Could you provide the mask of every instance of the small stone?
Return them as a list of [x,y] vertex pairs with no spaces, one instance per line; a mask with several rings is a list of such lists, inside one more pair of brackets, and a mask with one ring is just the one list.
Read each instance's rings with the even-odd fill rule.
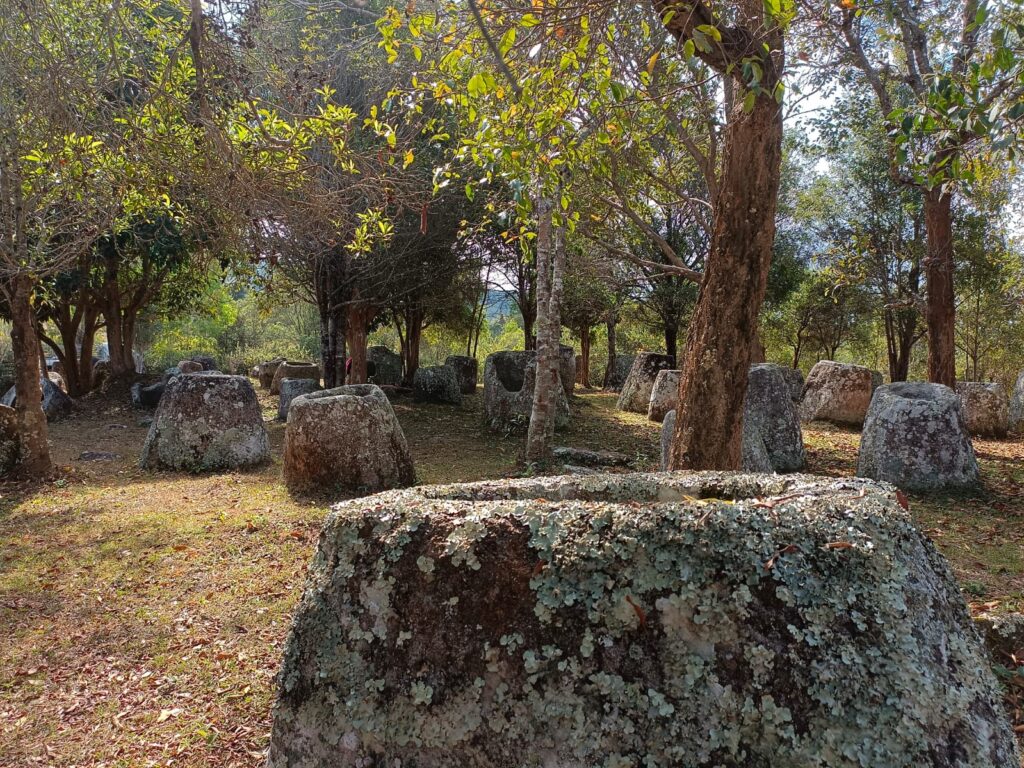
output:
[[191,374],[198,373],[204,370],[202,364],[193,360],[182,360],[177,363],[178,370],[183,374]]
[[100,462],[113,461],[121,458],[121,455],[113,452],[93,451],[84,451],[79,454],[78,460],[88,462]]

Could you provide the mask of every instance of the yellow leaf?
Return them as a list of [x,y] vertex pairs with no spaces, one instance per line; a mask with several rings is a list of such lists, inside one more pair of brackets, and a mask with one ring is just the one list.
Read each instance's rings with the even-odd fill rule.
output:
[[648,74],[652,74],[655,66],[657,62],[661,52],[656,51],[650,58],[647,64],[646,70]]
[[414,154],[412,150],[406,150],[404,157],[403,169],[407,168],[414,160]]

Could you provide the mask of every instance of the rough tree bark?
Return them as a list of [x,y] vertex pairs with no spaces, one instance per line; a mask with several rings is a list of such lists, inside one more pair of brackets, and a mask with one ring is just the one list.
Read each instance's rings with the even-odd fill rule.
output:
[[[757,338],[758,316],[765,293],[772,252],[780,174],[783,125],[781,105],[772,96],[783,69],[783,32],[765,13],[765,6],[757,0],[738,0],[734,26],[721,29],[722,42],[699,56],[725,78],[739,78],[742,62],[757,59],[763,74],[760,82],[765,92],[747,98],[742,82],[731,80],[737,93],[726,123],[720,182],[713,199],[713,227],[711,245],[683,356],[677,421],[669,465],[671,469],[740,469],[742,420],[749,368]],[[654,4],[672,34],[681,41],[691,37],[698,26],[716,21],[710,9],[702,3],[686,4],[655,0]]]
[[377,314],[378,310],[375,306],[363,303],[354,303],[348,307],[346,337],[349,353],[351,357],[351,364],[346,383],[353,384],[365,384],[368,378],[367,361],[367,345],[370,325]]
[[670,356],[676,361],[678,358],[678,328],[673,324],[666,321],[663,325],[663,332],[666,350],[666,354]]
[[20,461],[15,470],[16,474],[23,477],[42,477],[52,472],[53,467],[48,444],[48,426],[42,403],[41,372],[39,358],[39,340],[35,331],[35,319],[31,304],[32,279],[25,275],[17,275],[8,282],[7,297],[11,313],[11,334],[15,371],[16,409],[21,450]]
[[927,290],[926,316],[929,344],[928,366],[929,381],[955,387],[955,366],[956,358],[955,335],[954,257],[953,248],[951,195],[937,188],[926,192],[924,200],[927,246],[925,269]]
[[607,348],[608,359],[602,384],[602,388],[608,388],[615,374],[616,367],[617,347],[617,337],[616,330],[618,319],[616,314],[610,314],[606,320]]
[[578,374],[578,383],[584,388],[589,389],[591,385],[589,373],[591,348],[591,339],[592,329],[589,325],[579,328],[580,342],[580,358]]
[[561,387],[559,376],[559,352],[561,325],[561,301],[564,267],[564,227],[553,224],[554,202],[550,197],[540,196],[536,210],[537,218],[536,263],[537,269],[536,376],[533,402],[526,446],[526,459],[534,463],[550,460],[555,426],[557,388]]
[[419,366],[421,340],[425,321],[425,312],[421,306],[406,304],[400,311],[395,313],[395,325],[399,337],[400,349],[400,355],[403,365],[403,386],[411,387],[414,379],[415,373]]

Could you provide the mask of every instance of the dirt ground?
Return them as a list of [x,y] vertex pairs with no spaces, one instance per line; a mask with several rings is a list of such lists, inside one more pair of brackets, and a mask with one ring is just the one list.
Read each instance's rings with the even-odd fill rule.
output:
[[[255,472],[206,475],[143,472],[135,466],[146,431],[123,391],[87,397],[73,417],[52,426],[51,438],[62,477],[42,485],[0,484],[0,766],[110,767],[167,766],[261,766],[268,739],[274,677],[291,615],[328,503],[291,498],[280,482],[283,424],[268,422],[274,462]],[[973,493],[911,496],[911,511],[951,562],[973,611],[1024,611],[1024,439],[974,442],[983,473],[982,487]],[[458,408],[397,402],[395,407],[413,453],[420,483],[465,481],[522,474],[519,438],[492,435],[483,425],[481,393]],[[643,417],[614,411],[615,396],[593,392],[574,398],[574,424],[560,443],[621,451],[633,456],[636,469],[656,469],[659,427]],[[816,425],[805,429],[810,473],[853,475],[859,436],[855,432]],[[115,453],[119,457],[108,461],[80,461],[82,451]],[[276,404],[262,394],[267,420],[276,414]]]

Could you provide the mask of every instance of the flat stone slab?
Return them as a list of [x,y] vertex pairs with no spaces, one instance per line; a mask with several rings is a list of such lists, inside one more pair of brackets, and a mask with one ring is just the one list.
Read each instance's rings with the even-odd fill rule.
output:
[[1016,767],[1016,746],[988,660],[951,570],[886,486],[864,480],[716,473],[567,476],[414,488],[336,505],[325,523],[284,651],[267,764],[270,768],[385,766],[504,768],[620,766],[909,766]]
[[559,446],[552,449],[554,458],[565,463],[595,467],[627,466],[632,462],[631,457],[625,454],[611,451],[599,450],[593,450],[571,447]]

